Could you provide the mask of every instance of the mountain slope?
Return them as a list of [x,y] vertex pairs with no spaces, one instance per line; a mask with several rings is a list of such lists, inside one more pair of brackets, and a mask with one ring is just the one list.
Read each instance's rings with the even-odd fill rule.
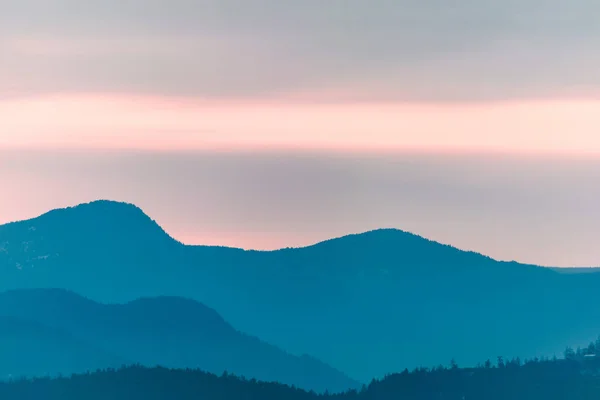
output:
[[467,364],[502,355],[530,356],[560,352],[565,343],[586,342],[600,333],[600,313],[594,305],[600,300],[600,274],[560,274],[550,269],[510,262],[499,262],[479,254],[466,252],[397,230],[382,230],[330,240],[310,247],[266,252],[203,246],[185,246],[175,241],[139,209],[131,205],[111,202],[98,202],[50,213],[33,220],[0,226],[0,289],[49,287],[66,288],[101,302],[125,302],[141,297],[180,296],[194,299],[215,309],[228,321],[241,330],[295,354],[310,354],[363,381],[408,367],[445,363],[460,355],[459,363]]
[[[340,391],[357,387],[358,383],[339,372],[313,358],[292,356],[253,337],[242,334],[234,329],[213,310],[195,301],[172,297],[144,298],[125,304],[104,305],[88,300],[73,293],[57,289],[40,289],[36,290],[22,290],[0,293],[0,317],[11,317],[35,323],[58,331],[67,332],[79,341],[83,341],[120,355],[129,360],[150,366],[157,365],[176,368],[198,368],[219,374],[227,371],[243,376],[269,381],[276,381],[321,392],[325,390]],[[35,365],[35,357],[29,361]],[[102,364],[95,367],[106,367]]]
[[84,372],[111,367],[118,367],[126,361],[110,354],[75,338],[60,330],[49,328],[38,323],[12,317],[0,316],[0,380],[25,376],[53,376]]

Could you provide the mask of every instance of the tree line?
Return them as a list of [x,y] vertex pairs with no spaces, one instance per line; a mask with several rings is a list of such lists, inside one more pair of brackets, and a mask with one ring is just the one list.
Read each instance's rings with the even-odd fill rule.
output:
[[543,358],[522,361],[518,358],[489,360],[474,367],[460,367],[453,359],[448,365],[431,368],[418,368],[388,375],[381,379],[375,379],[360,390],[352,390],[342,393],[314,393],[278,383],[263,382],[225,373],[217,375],[191,369],[179,370],[159,367],[149,368],[138,365],[124,366],[119,369],[108,369],[65,377],[25,379],[9,379],[0,383],[0,398],[5,400],[171,400],[416,400],[572,400],[600,398],[600,358],[595,357],[596,350],[600,350],[600,339],[583,348],[565,350],[563,357]]

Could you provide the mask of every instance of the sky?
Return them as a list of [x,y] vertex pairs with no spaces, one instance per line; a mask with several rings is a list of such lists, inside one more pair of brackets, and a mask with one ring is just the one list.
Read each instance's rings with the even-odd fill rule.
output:
[[592,185],[600,164],[600,24],[596,23],[600,8],[598,1],[380,0],[88,0],[0,0],[0,180],[6,189],[0,200],[0,223],[33,216],[49,209],[101,198],[132,201],[151,212],[172,235],[189,242],[269,249],[309,244],[327,238],[384,226],[401,228],[499,258],[554,265],[600,265],[600,251],[593,248],[599,220],[594,206],[600,199]]

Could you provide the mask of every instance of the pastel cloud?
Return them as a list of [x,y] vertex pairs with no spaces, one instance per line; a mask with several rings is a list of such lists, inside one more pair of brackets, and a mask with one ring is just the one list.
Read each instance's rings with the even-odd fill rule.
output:
[[252,149],[349,151],[354,152],[390,152],[411,150],[446,151],[496,151],[538,153],[600,154],[600,140],[597,129],[600,125],[600,101],[522,101],[518,102],[444,105],[423,103],[408,104],[374,103],[334,104],[209,101],[141,96],[93,95],[53,96],[0,101],[0,147],[10,147],[173,150],[206,149],[227,151]]
[[[306,244],[328,237],[385,226],[399,227],[502,258],[553,264],[597,264],[598,210],[600,164],[581,155],[600,155],[600,23],[600,2],[594,0],[123,0],[0,0],[0,177],[8,194],[0,197],[0,222],[28,217],[55,207],[106,197],[136,202],[162,221],[182,240],[263,248]],[[488,152],[535,153],[536,157],[489,156]],[[574,154],[578,157],[537,157],[550,153]],[[466,152],[485,153],[474,161]],[[420,151],[450,154],[407,155]]]

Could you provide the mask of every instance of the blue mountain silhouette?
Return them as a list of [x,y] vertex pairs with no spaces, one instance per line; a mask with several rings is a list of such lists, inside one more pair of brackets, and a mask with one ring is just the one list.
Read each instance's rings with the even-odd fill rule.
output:
[[100,302],[127,302],[142,297],[175,296],[193,299],[213,308],[236,328],[295,354],[310,354],[356,378],[366,381],[389,372],[424,365],[446,364],[453,358],[464,365],[500,355],[525,357],[558,353],[566,343],[584,343],[595,338],[600,330],[600,312],[595,305],[600,298],[600,274],[562,274],[552,269],[510,262],[500,262],[477,253],[463,251],[400,230],[386,229],[334,239],[306,247],[273,251],[247,251],[233,248],[183,245],[172,238],[138,208],[129,204],[101,201],[48,213],[35,219],[0,226],[0,289],[45,288],[65,288]]
[[[360,386],[358,382],[309,356],[296,357],[257,339],[237,331],[213,310],[195,301],[176,297],[143,298],[124,304],[100,304],[62,289],[29,289],[0,293],[0,337],[4,339],[3,346],[10,347],[11,358],[3,351],[0,363],[0,372],[10,370],[13,375],[41,375],[41,365],[52,366],[52,373],[71,373],[113,366],[119,360],[151,366],[158,365],[173,368],[197,368],[220,375],[225,371],[241,376],[268,381],[275,381],[315,391],[341,391]],[[116,354],[120,357],[100,358],[102,354]]]

